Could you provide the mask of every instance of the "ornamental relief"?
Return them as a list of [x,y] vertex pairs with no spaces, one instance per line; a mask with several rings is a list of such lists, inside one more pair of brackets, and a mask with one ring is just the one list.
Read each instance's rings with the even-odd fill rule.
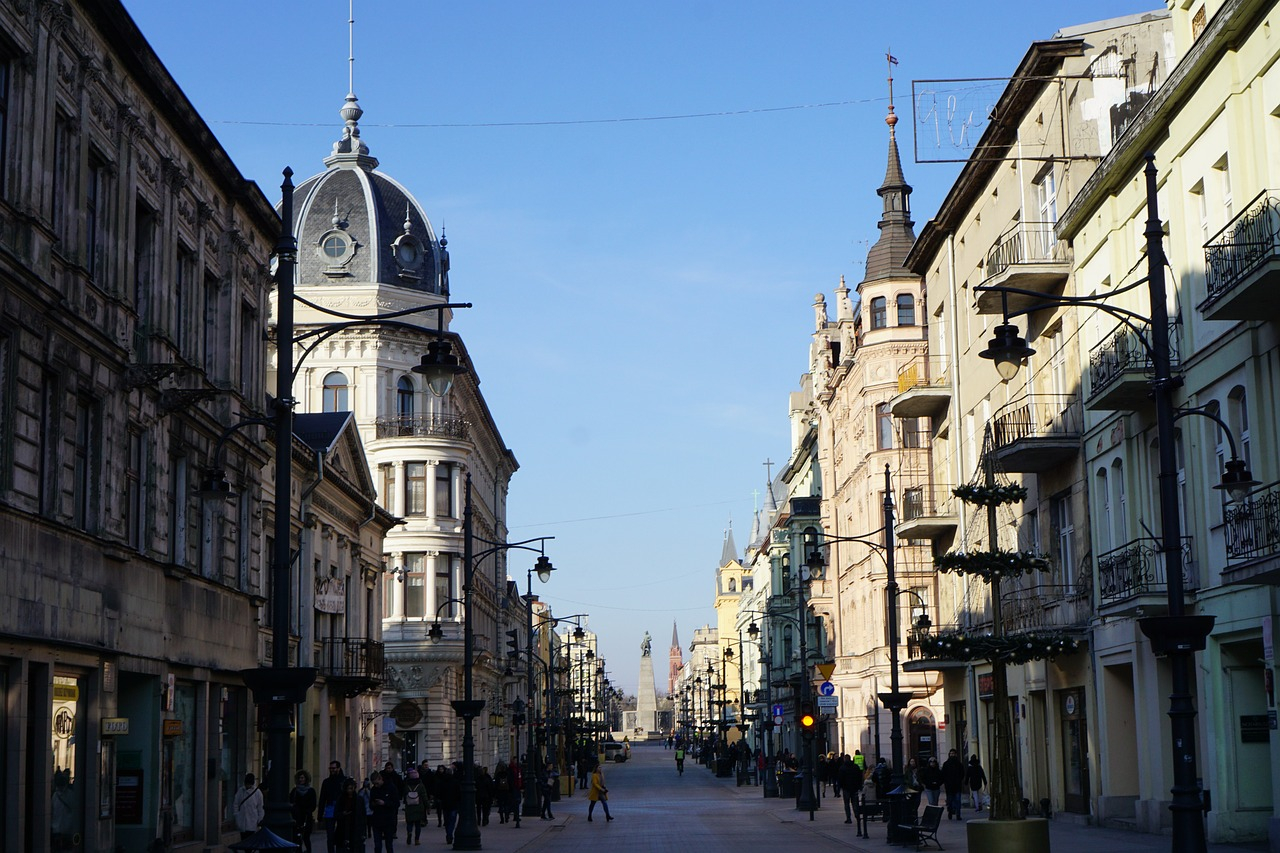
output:
[[408,662],[403,664],[389,665],[385,669],[388,682],[396,692],[423,691],[428,690],[439,685],[446,674],[453,668],[449,665],[442,663]]

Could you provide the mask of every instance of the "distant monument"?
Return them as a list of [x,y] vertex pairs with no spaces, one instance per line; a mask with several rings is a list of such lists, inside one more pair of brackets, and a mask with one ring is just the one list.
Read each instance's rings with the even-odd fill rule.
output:
[[646,734],[657,731],[657,707],[655,681],[651,650],[651,635],[646,631],[641,644],[641,655],[639,681],[637,692],[637,704],[635,728],[637,734],[642,733]]

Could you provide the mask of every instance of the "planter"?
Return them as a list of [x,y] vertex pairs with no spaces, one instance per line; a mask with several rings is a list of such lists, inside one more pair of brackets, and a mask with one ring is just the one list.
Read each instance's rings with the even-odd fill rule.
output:
[[1049,821],[1043,818],[1028,818],[1021,820],[998,820],[984,819],[967,821],[966,827],[969,850],[987,853],[1046,853],[1050,852]]

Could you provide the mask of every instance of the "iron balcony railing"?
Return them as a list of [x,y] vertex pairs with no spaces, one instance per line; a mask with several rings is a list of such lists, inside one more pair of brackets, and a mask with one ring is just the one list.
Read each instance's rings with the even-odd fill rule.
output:
[[1280,258],[1280,191],[1264,190],[1250,202],[1245,209],[1204,245],[1207,298],[1210,302],[1225,294],[1269,261]]
[[1026,263],[1041,263],[1064,260],[1062,244],[1056,237],[1056,222],[1018,222],[998,238],[988,252],[985,265],[985,277],[990,279],[1004,272],[1013,266]]
[[953,493],[954,485],[932,484],[931,485],[909,486],[904,489],[902,496],[900,524],[921,518],[925,518],[954,515],[958,513],[958,500]]
[[362,638],[324,638],[318,668],[321,674],[331,679],[347,679],[368,681],[379,685],[383,679],[385,668],[385,647],[383,642]]
[[411,437],[425,436],[467,439],[469,434],[469,423],[463,418],[455,416],[433,415],[401,415],[376,419],[376,438]]
[[[1114,603],[1147,594],[1165,594],[1167,587],[1166,560],[1158,549],[1158,539],[1144,538],[1102,554],[1097,561],[1098,590],[1102,604]],[[1183,588],[1189,591],[1199,588],[1199,576],[1194,559],[1191,536],[1183,536],[1181,542]]]
[[1003,592],[1001,596],[1003,629],[1009,633],[1015,632],[1085,627],[1092,615],[1092,578],[1087,573],[1080,575],[1080,582],[1072,585],[1041,584]]
[[1230,505],[1225,513],[1227,561],[1243,562],[1280,554],[1280,483],[1274,483],[1248,496],[1245,501]]
[[1081,427],[1081,415],[1076,395],[1036,394],[1020,401],[1016,401],[1001,408],[986,428],[984,437],[985,451],[1000,450],[1020,440],[1042,438],[1062,438],[1079,434]]
[[897,390],[900,394],[915,388],[935,386],[946,386],[950,383],[945,358],[919,355],[914,357],[899,369],[897,377]]
[[[1141,329],[1141,340],[1138,332],[1126,326],[1121,326],[1091,351],[1089,361],[1090,395],[1095,396],[1105,390],[1120,377],[1132,370],[1139,370],[1150,376],[1154,376],[1154,369],[1147,349],[1142,339],[1149,339],[1149,324],[1144,324]],[[1171,322],[1169,338],[1171,368],[1177,370],[1179,363],[1178,347],[1180,324]]]

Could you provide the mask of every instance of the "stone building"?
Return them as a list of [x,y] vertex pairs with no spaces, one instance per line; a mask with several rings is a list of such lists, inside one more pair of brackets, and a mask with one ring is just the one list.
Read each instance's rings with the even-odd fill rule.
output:
[[[299,249],[297,294],[306,301],[295,311],[299,335],[313,334],[296,345],[295,361],[305,354],[294,389],[301,411],[353,413],[384,510],[403,521],[387,534],[378,602],[387,664],[381,711],[396,723],[387,733],[382,759],[437,763],[461,759],[462,725],[449,703],[463,698],[464,511],[471,507],[474,542],[474,697],[501,696],[503,663],[499,637],[525,625],[524,604],[518,593],[508,594],[507,554],[494,546],[507,540],[506,501],[510,478],[519,466],[504,442],[480,392],[478,379],[460,337],[449,330],[449,259],[447,245],[409,190],[379,170],[358,125],[363,111],[350,93],[339,112],[344,123],[321,172],[298,184],[294,217]],[[446,340],[463,368],[446,394],[438,396],[413,369],[429,346]],[[508,749],[509,731],[484,725],[485,714],[476,723],[476,761],[490,765]],[[394,324],[354,325],[335,334],[320,333],[336,316],[409,311]],[[443,637],[435,642],[429,632],[438,624]]]
[[268,313],[268,257],[280,227],[269,203],[237,170],[117,1],[0,3],[0,493],[0,742],[0,847],[9,850],[91,851],[140,848],[157,838],[215,848],[231,837],[230,796],[240,773],[253,767],[252,708],[238,671],[257,666],[264,544],[261,483],[268,452],[242,430],[231,435],[221,450],[237,499],[203,502],[194,490],[228,426],[265,412],[263,334]]

